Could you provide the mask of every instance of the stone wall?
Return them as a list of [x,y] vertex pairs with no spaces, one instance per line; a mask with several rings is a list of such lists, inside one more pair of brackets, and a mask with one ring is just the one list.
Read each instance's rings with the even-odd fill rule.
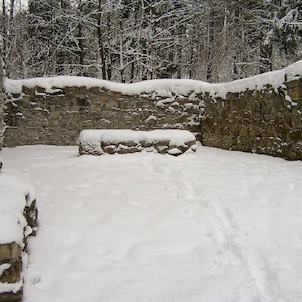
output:
[[[252,152],[271,155],[293,160],[302,159],[301,117],[302,105],[302,78],[297,80],[292,80],[278,86],[262,85],[256,89],[243,88],[244,92],[228,93],[223,97],[218,97],[219,93],[215,92],[213,87],[223,90],[234,87],[238,90],[238,83],[225,86],[203,86],[207,89],[212,90],[211,94],[202,89],[197,91],[190,89],[183,95],[172,92],[171,97],[163,97],[154,93],[131,95],[124,95],[120,92],[112,91],[99,87],[88,88],[84,87],[51,87],[50,91],[37,86],[33,88],[23,87],[22,93],[14,94],[7,94],[5,117],[6,126],[4,145],[10,147],[28,144],[76,145],[79,132],[84,129],[129,129],[146,130],[172,128],[185,129],[196,133],[204,145],[232,150]],[[246,78],[244,85],[248,84],[250,80]],[[180,88],[183,82],[177,82]],[[280,83],[284,82],[284,76]],[[194,89],[195,81],[192,86]]]
[[30,235],[32,236],[36,235],[37,225],[37,215],[36,200],[30,201],[32,202],[27,201],[28,205],[24,208],[24,212],[23,214],[27,222],[27,227],[23,229],[24,236],[22,245],[18,244],[15,242],[11,242],[0,244],[0,301],[11,302],[21,302],[23,297],[23,270],[26,266],[26,259],[25,255],[27,252],[27,240],[29,235],[28,228],[32,229]]
[[165,128],[177,128],[198,132],[199,128],[203,103],[198,99],[193,97],[173,96],[169,98],[157,97],[149,95],[123,95],[119,92],[109,91],[97,87],[88,89],[84,87],[66,87],[59,89],[55,89],[50,93],[39,87],[30,88],[23,87],[23,94],[9,94],[6,104],[5,121],[7,125],[4,144],[8,147],[29,144],[75,145],[79,134],[81,130],[102,128],[111,129],[132,129],[147,130]]
[[222,99],[205,98],[205,110],[202,123],[202,140],[204,145],[209,146],[232,150],[251,152],[270,155],[291,160],[302,160],[302,78],[288,83],[284,87],[280,87],[277,91],[271,87],[267,87],[262,91],[247,91],[243,93],[228,93],[225,101]]

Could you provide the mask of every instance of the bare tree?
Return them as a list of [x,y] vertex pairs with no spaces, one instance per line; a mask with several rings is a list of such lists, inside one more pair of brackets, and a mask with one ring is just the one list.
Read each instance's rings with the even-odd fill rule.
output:
[[[3,53],[3,40],[1,34],[0,37],[0,152],[3,146],[3,142],[4,124],[4,115],[3,111],[4,105],[3,84],[3,61],[2,57]],[[1,158],[0,159],[0,171],[2,166]]]
[[158,78],[191,78],[213,82],[226,81],[241,78],[281,67],[301,58],[302,14],[301,1],[291,0],[117,0],[29,0],[28,10],[23,8],[21,0],[1,0],[1,32],[3,39],[3,56],[7,69],[7,75],[14,78],[63,74],[91,76],[121,82],[136,82],[142,80]]

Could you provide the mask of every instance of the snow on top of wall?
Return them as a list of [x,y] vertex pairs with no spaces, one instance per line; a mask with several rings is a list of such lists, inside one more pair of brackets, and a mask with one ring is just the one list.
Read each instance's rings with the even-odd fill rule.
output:
[[196,140],[195,136],[191,132],[184,130],[169,129],[161,130],[143,131],[139,131],[123,129],[90,129],[81,131],[79,138],[79,142],[87,142],[91,141],[104,142],[123,142],[132,141],[138,143],[142,141],[150,142],[155,141],[169,141],[170,145],[176,145],[178,146],[185,145],[186,142],[191,142]]
[[30,88],[37,86],[42,87],[48,92],[53,92],[54,88],[72,87],[76,86],[89,88],[98,87],[111,91],[120,92],[125,95],[131,95],[148,94],[154,92],[159,96],[170,97],[174,94],[179,95],[187,95],[192,92],[199,93],[207,92],[212,96],[225,98],[228,92],[238,93],[243,91],[256,89],[260,90],[264,88],[268,85],[275,87],[280,87],[286,80],[290,81],[298,77],[302,76],[302,60],[301,60],[283,69],[247,78],[226,83],[212,84],[200,81],[187,79],[166,79],[150,80],[129,84],[112,82],[88,77],[61,76],[55,77],[45,77],[19,80],[5,79],[5,90],[9,93],[22,93],[22,86]]
[[32,187],[13,175],[8,174],[2,171],[0,174],[0,238],[0,244],[3,244],[15,242],[21,246],[23,245],[24,229],[27,225],[26,219],[23,215],[23,213],[25,206],[29,206],[30,204],[35,198]]

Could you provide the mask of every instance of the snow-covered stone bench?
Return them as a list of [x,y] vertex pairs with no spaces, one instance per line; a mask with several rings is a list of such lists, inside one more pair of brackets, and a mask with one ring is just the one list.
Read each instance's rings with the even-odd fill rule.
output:
[[0,259],[0,301],[12,302],[22,301],[23,293],[23,271],[26,266],[27,258],[27,239],[29,235],[35,235],[37,226],[37,214],[36,203],[33,191],[30,186],[25,184],[17,178],[4,172],[0,172]]
[[93,129],[91,130],[82,130],[79,137],[79,152],[81,155],[86,154],[97,155],[108,154],[112,154],[116,153],[121,154],[132,153],[144,151],[165,154],[167,153],[171,155],[177,156],[189,151],[196,151],[196,138],[191,132],[184,130],[177,130],[171,129],[147,131],[140,131],[121,129],[110,130],[108,129]]

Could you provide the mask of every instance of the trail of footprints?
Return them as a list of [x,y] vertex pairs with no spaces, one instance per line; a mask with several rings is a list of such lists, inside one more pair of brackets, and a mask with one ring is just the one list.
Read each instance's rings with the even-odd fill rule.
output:
[[249,274],[258,294],[257,301],[273,302],[280,297],[280,293],[278,281],[275,272],[266,259],[266,256],[254,251],[250,251],[241,244],[236,242],[244,242],[249,240],[247,232],[239,227],[235,216],[229,208],[225,206],[223,200],[215,200],[218,196],[207,196],[201,192],[201,188],[197,185],[187,180],[181,171],[177,170],[177,166],[173,171],[166,165],[162,163],[150,163],[147,167],[157,173],[167,184],[167,190],[178,200],[187,200],[188,204],[184,210],[184,214],[189,216],[192,215],[194,210],[192,205],[204,207],[211,216],[213,220],[212,229],[210,230],[205,226],[200,228],[200,230],[207,230],[205,235],[212,238],[214,244],[217,250],[217,257],[213,262],[218,266],[223,266],[229,263],[238,264],[236,265],[244,266]]

